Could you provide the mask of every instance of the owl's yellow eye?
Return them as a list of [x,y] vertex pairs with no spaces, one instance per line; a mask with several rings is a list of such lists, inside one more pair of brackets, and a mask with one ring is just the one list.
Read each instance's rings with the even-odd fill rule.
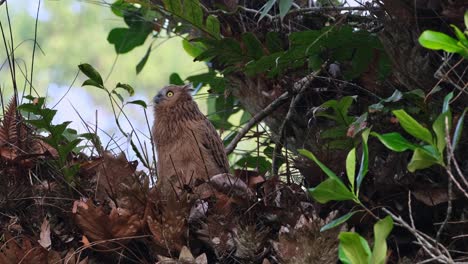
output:
[[175,94],[171,91],[168,91],[166,94],[167,97],[171,97]]

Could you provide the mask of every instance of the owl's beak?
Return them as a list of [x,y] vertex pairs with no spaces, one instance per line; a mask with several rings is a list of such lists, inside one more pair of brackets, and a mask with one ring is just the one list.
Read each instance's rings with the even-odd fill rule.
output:
[[161,94],[159,94],[153,98],[153,101],[156,105],[160,103],[163,99]]

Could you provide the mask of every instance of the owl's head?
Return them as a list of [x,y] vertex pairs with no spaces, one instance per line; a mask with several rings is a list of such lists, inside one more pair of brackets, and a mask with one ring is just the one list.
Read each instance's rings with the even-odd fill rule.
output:
[[191,93],[193,90],[191,83],[187,85],[179,86],[175,85],[171,85],[167,86],[160,90],[153,100],[156,108],[163,107],[169,107],[174,106],[183,102],[192,101]]

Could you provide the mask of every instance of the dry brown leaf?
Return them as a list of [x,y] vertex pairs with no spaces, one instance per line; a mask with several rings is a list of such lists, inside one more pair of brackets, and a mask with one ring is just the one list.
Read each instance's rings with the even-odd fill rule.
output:
[[41,139],[33,136],[32,133],[32,129],[25,124],[22,117],[17,110],[16,99],[14,96],[10,101],[0,126],[0,158],[9,162],[17,162],[24,166],[30,167],[35,163],[30,160],[37,156],[50,155],[56,159],[58,156],[58,152],[52,147]]
[[[428,206],[435,206],[439,204],[448,202],[449,199],[447,189],[445,188],[432,188],[428,187],[430,188],[420,188],[412,192],[413,196],[419,201],[423,203]],[[452,198],[453,200],[458,199],[459,196],[454,193]]]
[[[74,249],[69,249],[67,253],[63,259],[62,259],[63,261],[57,263],[64,264],[88,264],[88,257],[86,257],[80,261],[79,260],[80,256],[79,255],[81,254],[77,253]],[[53,263],[48,263],[51,264]]]
[[47,250],[46,250],[36,243],[35,243],[30,239],[26,237],[18,237],[12,238],[9,234],[5,234],[5,242],[2,244],[0,244],[0,263],[10,264],[11,263],[34,264],[38,264],[47,263],[48,254]]
[[52,243],[51,242],[51,237],[50,224],[46,217],[44,219],[41,226],[40,236],[40,240],[38,240],[39,244],[45,249],[50,249]]
[[[136,235],[143,227],[142,215],[130,211],[122,208],[112,208],[109,214],[105,212],[102,206],[95,206],[90,199],[85,204],[77,203],[77,212],[75,215],[76,222],[88,239],[94,242],[99,240],[103,243],[98,243],[100,247],[109,248],[116,248],[116,246],[110,247],[110,243],[104,241],[111,239],[131,237]],[[117,244],[125,243],[126,239],[121,239]]]
[[330,220],[325,220],[325,221],[318,217],[308,218],[301,214],[294,228],[283,226],[280,229],[278,241],[273,242],[273,247],[282,261],[281,263],[290,264],[296,264],[309,263],[313,264],[330,263],[336,263],[338,254],[338,234],[346,227],[336,228],[322,232],[320,232],[320,228]]
[[81,241],[83,243],[83,247],[86,248],[92,247],[91,246],[91,245],[88,239],[85,235],[83,235]]
[[[97,188],[96,197],[101,200],[105,200],[110,196],[114,202],[118,198],[126,196],[128,191],[135,182],[134,174],[136,169],[136,165],[128,161],[123,152],[116,157],[111,153],[106,151],[103,155],[102,161],[98,163],[96,176]],[[119,207],[128,207],[118,204]]]
[[148,225],[149,230],[153,236],[154,242],[160,247],[172,252],[179,252],[183,246],[187,244],[187,235],[188,227],[187,223],[191,208],[191,203],[188,199],[186,194],[176,197],[174,193],[165,197],[164,199],[158,199],[156,192],[155,195],[147,207],[145,215],[145,219]]
[[195,264],[208,264],[208,262],[207,257],[205,253],[202,253],[204,254],[198,256],[195,260]]
[[193,262],[195,259],[191,252],[190,251],[186,246],[183,246],[179,255],[179,259],[180,261]]

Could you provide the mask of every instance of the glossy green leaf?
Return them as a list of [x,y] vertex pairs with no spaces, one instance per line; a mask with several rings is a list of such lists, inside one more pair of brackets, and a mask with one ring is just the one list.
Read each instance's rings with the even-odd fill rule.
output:
[[464,14],[464,17],[465,29],[468,30],[468,10],[466,10]]
[[355,174],[356,168],[356,150],[354,147],[348,154],[346,160],[346,166],[347,176],[349,181],[351,185],[351,190],[354,191]]
[[213,15],[209,15],[206,20],[206,29],[214,38],[219,39],[220,37],[220,24],[218,19]]
[[340,225],[345,222],[358,211],[354,211],[349,213],[348,213],[336,219],[335,219],[322,227],[321,226],[320,232],[323,232],[327,230],[331,229]]
[[184,18],[194,25],[201,28],[203,25],[203,13],[202,9],[198,0],[184,0],[183,4]]
[[341,263],[344,264],[353,264],[346,256],[346,254],[342,247],[340,245],[338,248],[338,257]]
[[275,4],[277,0],[269,0],[264,6],[263,5],[259,11],[261,15],[260,16],[259,20],[262,20],[268,13],[274,5]]
[[98,71],[96,71],[94,67],[87,63],[83,63],[85,64],[81,64],[78,66],[81,72],[82,72],[91,80],[98,84],[102,87],[103,85],[103,81],[101,76]]
[[427,151],[422,148],[416,148],[414,151],[412,158],[407,167],[410,172],[415,172],[416,170],[423,169],[427,168],[431,166],[439,163],[439,158],[436,156]]
[[245,46],[247,50],[247,54],[250,58],[257,59],[261,58],[264,54],[263,53],[263,48],[261,43],[253,33],[249,32],[242,34],[242,39]]
[[353,200],[356,198],[351,191],[339,180],[329,178],[324,181],[317,186],[309,189],[309,194],[316,200],[320,203],[326,203],[329,201],[336,201]]
[[388,103],[391,102],[395,102],[399,101],[403,98],[403,94],[398,90],[396,89],[393,94],[389,97],[381,101],[383,101]]
[[449,126],[448,131],[450,131],[451,117],[450,111],[445,113],[443,113],[438,116],[433,124],[432,128],[436,135],[437,144],[437,148],[440,153],[443,153],[444,150],[446,145],[446,138],[445,140],[446,134],[446,119],[447,121]]
[[341,182],[341,179],[332,171],[317,159],[314,154],[309,151],[305,149],[299,149],[298,152],[302,155],[306,157],[315,162],[328,177],[337,181]]
[[432,135],[428,129],[422,126],[422,125],[409,115],[403,110],[395,110],[394,109],[393,114],[397,117],[400,124],[406,132],[418,139],[425,141],[427,143],[432,144],[434,143]]
[[270,54],[277,52],[283,51],[283,47],[282,42],[280,36],[278,32],[268,32],[266,35],[266,45]]
[[178,73],[172,73],[169,78],[169,83],[175,85],[184,85],[184,82]]
[[144,23],[140,23],[139,26],[135,26],[131,28],[115,28],[110,31],[106,41],[114,45],[115,50],[117,54],[121,54],[126,53],[143,44],[152,30],[152,29],[148,24]]
[[460,42],[467,48],[468,48],[468,40],[464,33],[456,26],[454,25],[450,25],[454,30],[455,34]]
[[291,0],[279,0],[279,10],[281,19],[283,19],[290,9],[292,5],[293,1]]
[[374,226],[374,243],[371,261],[372,264],[385,264],[387,256],[387,245],[386,240],[388,236],[393,228],[393,220],[391,216],[387,216],[383,219],[378,221]]
[[116,0],[111,6],[111,10],[116,16],[123,17],[125,13],[126,10],[134,8],[132,4],[127,2],[124,0]]
[[84,81],[82,85],[83,86],[92,86],[102,89],[104,89],[104,87],[100,84],[93,80],[89,79],[85,81]]
[[152,50],[152,43],[148,48],[145,54],[141,59],[136,66],[136,73],[139,74],[142,70],[146,64],[146,62],[147,62]]
[[367,174],[368,170],[368,161],[369,157],[368,150],[368,146],[367,141],[368,143],[368,137],[370,133],[370,129],[369,128],[365,130],[364,130],[361,136],[362,138],[362,153],[360,166],[356,182],[357,189],[357,193],[358,193],[362,182]]
[[163,0],[164,6],[166,10],[170,12],[180,16],[182,13],[182,5],[180,0]]
[[[450,101],[453,97],[453,92],[452,92],[445,96],[442,109],[442,113],[437,117],[433,124],[432,128],[436,135],[436,138],[437,142],[436,142],[439,153],[443,153],[444,150],[446,145],[446,130],[451,131],[452,117],[451,112],[449,106]],[[448,124],[448,129],[447,127]]]
[[452,147],[454,150],[457,146],[462,132],[464,120],[466,114],[468,110],[466,107],[459,119],[455,128],[454,134],[452,140]]
[[418,40],[421,45],[426,48],[436,50],[443,50],[447,52],[462,52],[463,48],[457,44],[457,40],[443,33],[429,30],[425,30],[421,35]]
[[401,152],[408,150],[413,150],[418,147],[407,140],[399,133],[395,132],[384,134],[379,134],[375,132],[372,132],[371,135],[377,137],[381,143],[385,145],[388,148],[392,150],[392,151]]
[[129,95],[132,96],[133,96],[135,92],[133,87],[131,85],[118,82],[120,83],[117,84],[115,89],[119,88],[123,89],[128,92]]
[[346,260],[353,264],[370,264],[371,251],[367,241],[358,234],[353,232],[341,232],[339,236],[339,240],[340,242],[339,246],[343,252],[343,255],[346,256]]
[[206,46],[203,43],[194,41],[189,41],[183,38],[182,43],[184,49],[191,57],[196,58],[206,50]]
[[145,102],[142,100],[135,100],[133,101],[129,101],[128,104],[133,104],[142,106],[143,108],[147,108],[147,106],[146,102]]

